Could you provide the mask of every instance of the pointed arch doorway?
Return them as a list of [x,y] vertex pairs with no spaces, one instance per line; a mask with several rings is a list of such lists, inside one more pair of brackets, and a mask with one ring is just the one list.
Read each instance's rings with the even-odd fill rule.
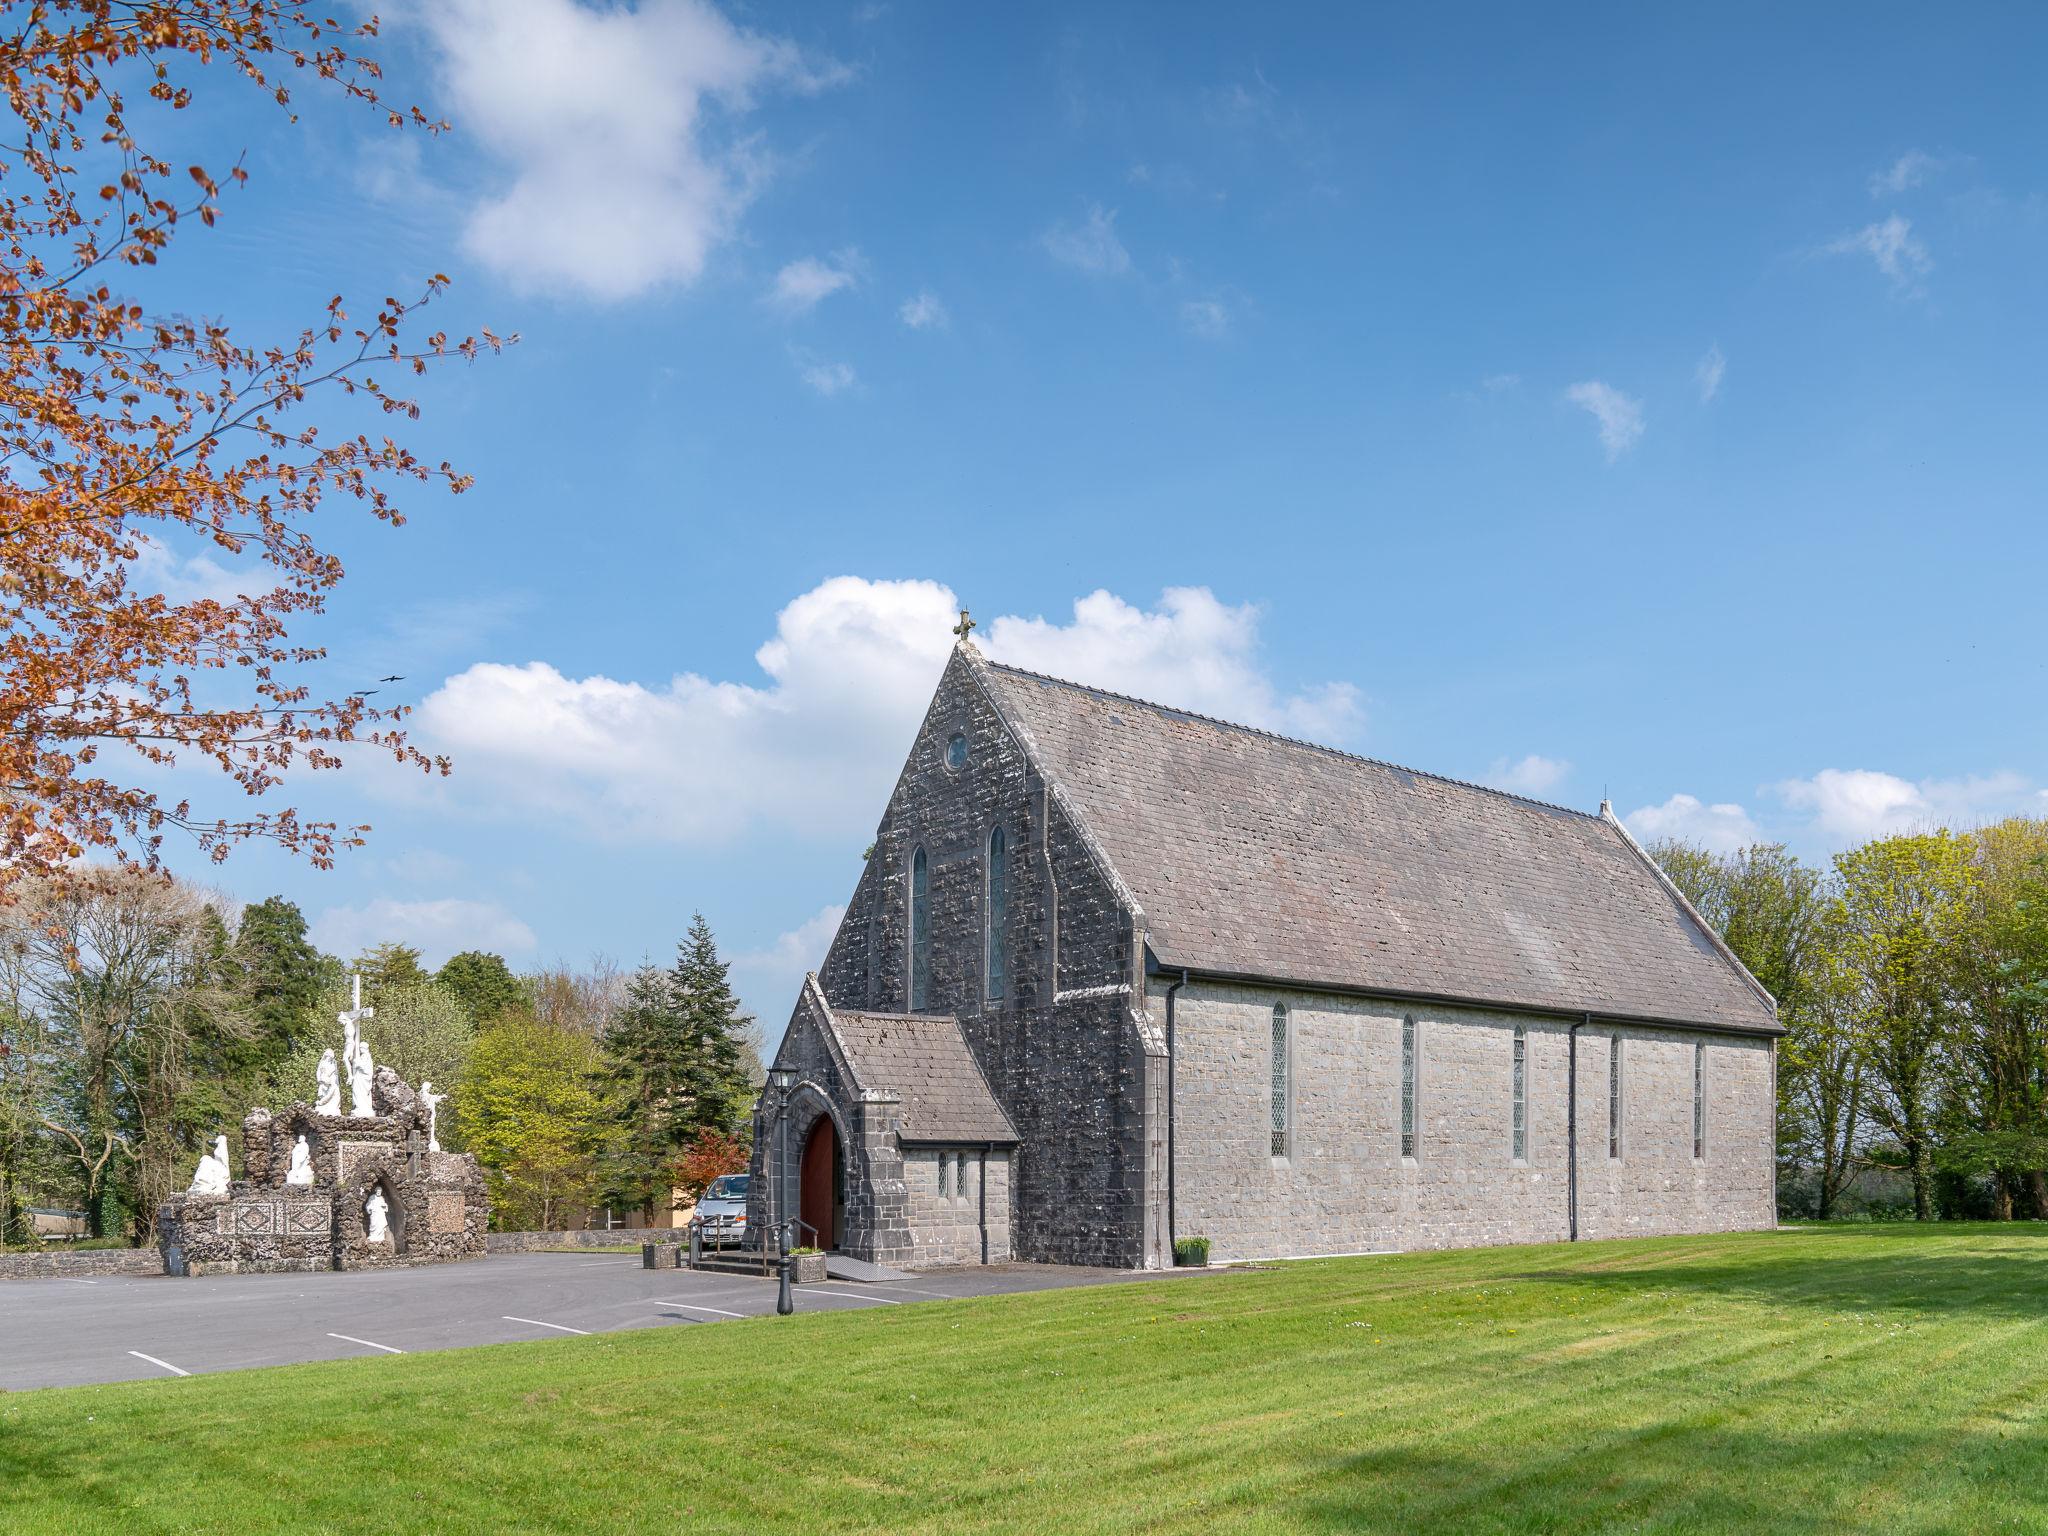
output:
[[808,1134],[801,1157],[799,1179],[799,1216],[807,1228],[798,1239],[829,1251],[837,1249],[843,1229],[845,1174],[843,1149],[831,1116],[821,1114]]

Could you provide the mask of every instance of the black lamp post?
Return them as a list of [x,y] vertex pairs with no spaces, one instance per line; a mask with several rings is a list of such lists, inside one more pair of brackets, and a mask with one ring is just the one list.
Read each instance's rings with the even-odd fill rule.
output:
[[777,1305],[777,1314],[785,1316],[793,1314],[792,1272],[786,1203],[787,1149],[786,1111],[789,1094],[796,1080],[796,1072],[780,1065],[770,1069],[768,1080],[776,1095],[775,1177],[771,1184],[775,1207],[774,1227],[778,1249],[779,1283]]

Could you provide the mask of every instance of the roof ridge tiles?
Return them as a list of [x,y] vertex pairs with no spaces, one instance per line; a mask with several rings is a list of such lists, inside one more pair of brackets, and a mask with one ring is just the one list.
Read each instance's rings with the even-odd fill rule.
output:
[[988,659],[984,654],[981,662],[994,671],[1172,715],[1176,715],[1246,734],[1317,752],[1341,760],[1399,772],[1595,822],[1605,821],[1599,814],[1456,777],[1343,750],[1324,744],[1170,705]]

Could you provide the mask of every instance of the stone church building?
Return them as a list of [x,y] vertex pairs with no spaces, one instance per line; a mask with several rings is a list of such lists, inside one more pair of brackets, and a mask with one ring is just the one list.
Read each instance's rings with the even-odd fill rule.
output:
[[990,663],[963,639],[944,672],[821,971],[806,980],[757,1109],[751,1226],[796,1215],[807,1241],[875,1262],[905,1266],[1026,1260],[1132,1267],[1170,1266],[1176,1237],[1207,1237],[1216,1260],[1760,1228],[1775,1223],[1775,1004],[1604,806],[1594,816]]

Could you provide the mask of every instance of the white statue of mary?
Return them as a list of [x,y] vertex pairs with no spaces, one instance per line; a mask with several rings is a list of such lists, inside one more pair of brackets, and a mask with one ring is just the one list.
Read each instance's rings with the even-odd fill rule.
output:
[[364,1205],[367,1228],[367,1241],[374,1244],[388,1241],[389,1236],[388,1221],[388,1203],[380,1184],[373,1187]]
[[286,1186],[310,1187],[314,1181],[309,1149],[306,1137],[300,1134],[296,1139],[285,1180]]
[[359,1039],[355,1045],[353,1057],[348,1063],[351,1101],[350,1115],[354,1118],[371,1118],[375,1113],[372,1101],[372,1087],[374,1067],[370,1048],[366,1042]]

